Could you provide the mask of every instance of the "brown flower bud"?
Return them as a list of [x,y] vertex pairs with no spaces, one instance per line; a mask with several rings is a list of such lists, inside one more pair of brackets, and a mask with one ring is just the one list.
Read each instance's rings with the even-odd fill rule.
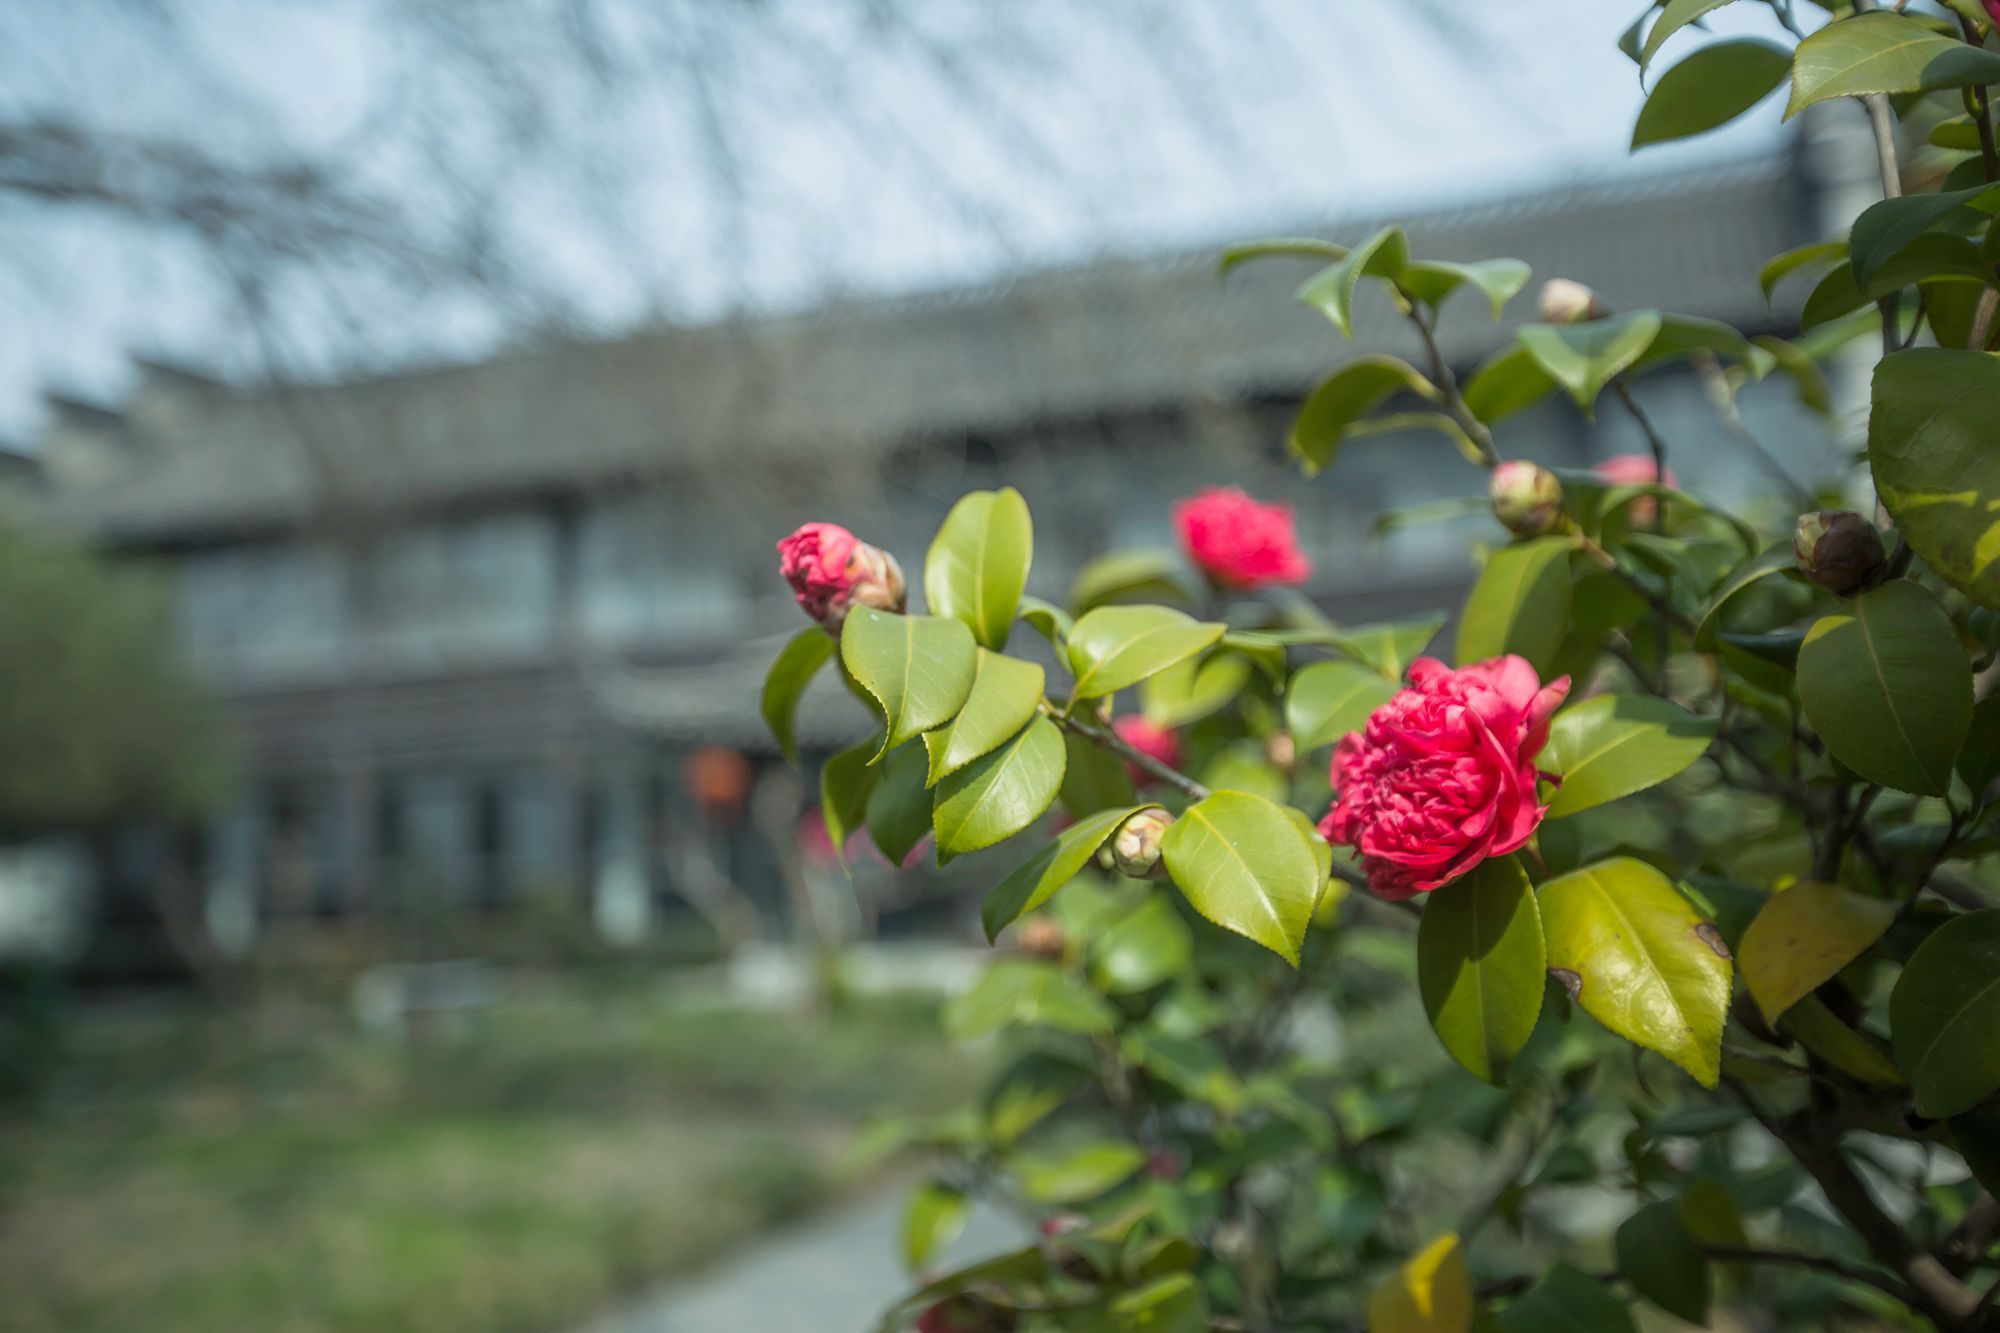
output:
[[1490,476],[1489,493],[1493,511],[1499,522],[1511,532],[1523,536],[1540,536],[1554,528],[1562,516],[1563,491],[1559,479],[1548,469],[1524,460],[1509,460],[1496,465]]
[[1167,874],[1160,854],[1165,830],[1174,822],[1173,816],[1158,808],[1149,808],[1132,815],[1121,824],[1111,839],[1112,868],[1122,875],[1132,878],[1161,878]]
[[1570,324],[1605,318],[1611,311],[1591,288],[1570,279],[1557,278],[1546,281],[1541,290],[1539,300],[1541,319],[1550,324]]
[[1265,740],[1264,747],[1266,758],[1273,766],[1288,774],[1297,762],[1297,745],[1292,735],[1284,731],[1275,731]]
[[1029,917],[1020,923],[1017,933],[1017,943],[1022,950],[1029,954],[1059,960],[1064,952],[1066,941],[1062,926],[1056,919],[1045,914],[1038,914]]
[[1885,566],[1886,554],[1881,535],[1872,523],[1853,511],[1819,511],[1800,515],[1792,544],[1799,569],[1815,584],[1842,597],[1856,593],[1875,580]]

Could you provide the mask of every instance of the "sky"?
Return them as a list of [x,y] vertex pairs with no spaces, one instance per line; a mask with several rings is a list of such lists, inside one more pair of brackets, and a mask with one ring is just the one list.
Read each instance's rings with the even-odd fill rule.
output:
[[[427,244],[475,229],[529,295],[426,287],[361,258],[223,267],[187,233],[0,193],[0,300],[13,316],[0,347],[0,441],[32,440],[45,387],[116,402],[139,352],[250,381],[273,368],[318,379],[482,355],[546,329],[608,337],[655,321],[696,322],[848,295],[933,290],[1101,255],[1210,247],[1275,230],[1752,154],[1781,141],[1777,98],[1717,136],[1629,155],[1626,144],[1642,94],[1637,68],[1614,49],[1637,4],[1587,0],[1018,0],[1000,7],[960,0],[883,7],[860,0],[493,0],[478,9],[438,0],[80,0],[0,19],[0,124],[53,117],[105,131],[186,141],[229,161],[312,160],[341,182],[394,201],[413,238]],[[1721,11],[1717,32],[1779,34],[1767,11],[1754,3]],[[1691,30],[1669,43],[1658,69],[1708,37]],[[254,288],[267,319],[247,320],[242,297]],[[509,20],[470,27],[477,11]]]

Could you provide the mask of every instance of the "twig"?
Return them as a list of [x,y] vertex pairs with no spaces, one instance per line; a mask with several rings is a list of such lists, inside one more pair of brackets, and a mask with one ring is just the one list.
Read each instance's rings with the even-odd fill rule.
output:
[[1425,346],[1430,368],[1430,377],[1443,396],[1454,417],[1480,450],[1489,466],[1497,465],[1500,460],[1489,428],[1472,413],[1461,392],[1454,373],[1442,353],[1432,328],[1419,312],[1416,301],[1399,288],[1398,293],[1408,317],[1419,333]]
[[1131,745],[1111,730],[1099,727],[1076,716],[1051,711],[1050,715],[1061,725],[1079,736],[1117,755],[1133,766],[1174,787],[1196,801],[1205,799],[1210,791],[1197,781]]
[[[1969,91],[1973,113],[1979,137],[1982,163],[1985,178],[1989,183],[2000,182],[2000,147],[1996,147],[1994,130],[1991,121],[1990,97],[1985,86],[1976,84]],[[1964,14],[1956,14],[1966,43],[1975,48],[1983,48],[1982,37],[1973,21]]]
[[1982,1194],[1971,1206],[1939,1247],[1937,1254],[1947,1269],[1960,1277],[1978,1263],[2000,1234],[2000,1203],[1990,1194]]
[[1678,629],[1692,638],[1697,628],[1694,622],[1626,571],[1608,551],[1582,531],[1578,529],[1573,535],[1580,549],[1603,569],[1617,577]]
[[[1641,408],[1622,379],[1614,378],[1611,383],[1614,392],[1639,425],[1649,444],[1655,467],[1655,482],[1665,486],[1667,476],[1666,443],[1647,415]],[[1657,531],[1664,526],[1665,504],[1655,503],[1653,528]]]
[[1855,804],[1851,813],[1843,820],[1841,807],[1837,804],[1834,817],[1830,822],[1827,839],[1820,849],[1813,871],[1815,879],[1827,882],[1837,879],[1841,860],[1848,842],[1858,833],[1873,803],[1880,795],[1883,789],[1879,784],[1872,784]]
[[1708,1257],[1724,1261],[1802,1267],[1871,1286],[1907,1305],[1913,1303],[1910,1290],[1886,1275],[1830,1256],[1821,1256],[1797,1251],[1714,1245],[1702,1245],[1702,1250]]

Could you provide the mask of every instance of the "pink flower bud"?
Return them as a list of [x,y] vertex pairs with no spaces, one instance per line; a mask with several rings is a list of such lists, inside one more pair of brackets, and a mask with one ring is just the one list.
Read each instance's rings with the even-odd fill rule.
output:
[[781,557],[780,574],[791,584],[800,607],[831,632],[837,633],[851,605],[857,604],[900,614],[906,603],[906,584],[898,562],[888,552],[859,541],[850,531],[836,524],[817,522],[804,525],[776,544]]
[[[1178,768],[1180,761],[1180,746],[1178,736],[1172,729],[1159,726],[1140,714],[1129,714],[1115,719],[1112,726],[1115,733],[1131,747],[1171,768]],[[1129,761],[1126,766],[1135,784],[1144,786],[1159,781],[1153,775]]]
[[1310,564],[1298,545],[1291,506],[1281,503],[1261,504],[1238,488],[1209,488],[1174,505],[1173,515],[1183,548],[1212,584],[1219,587],[1247,591],[1267,586],[1304,584],[1310,573]]
[[1570,279],[1556,278],[1544,283],[1539,300],[1541,318],[1545,323],[1570,324],[1603,318],[1611,312],[1591,288]]
[[1819,511],[1802,514],[1796,527],[1793,546],[1799,569],[1815,584],[1842,597],[1849,596],[1863,589],[1881,573],[1887,558],[1880,532],[1862,516],[1850,511]]
[[1043,1218],[1039,1224],[1039,1233],[1045,1239],[1053,1239],[1085,1228],[1089,1223],[1089,1219],[1083,1215],[1075,1212],[1059,1212]]
[[1984,8],[1997,29],[2000,29],[2000,0],[1984,0]]
[[[1611,486],[1659,484],[1678,489],[1680,482],[1670,467],[1662,475],[1654,458],[1647,454],[1621,454],[1609,457],[1595,464],[1593,473]],[[1657,511],[1657,503],[1651,496],[1634,499],[1625,509],[1631,523],[1640,527],[1651,526]]]
[[1066,943],[1065,933],[1060,923],[1053,917],[1038,913],[1022,921],[1017,931],[1017,942],[1022,951],[1032,955],[1059,960],[1063,955]]
[[1120,874],[1132,878],[1162,878],[1167,872],[1160,853],[1166,829],[1174,822],[1173,816],[1162,810],[1155,808],[1137,812],[1124,821],[1113,835],[1111,842],[1112,867]]
[[1510,460],[1498,464],[1491,473],[1489,491],[1494,514],[1501,524],[1511,532],[1523,536],[1540,536],[1552,530],[1561,518],[1563,494],[1560,480],[1547,469],[1525,460]]

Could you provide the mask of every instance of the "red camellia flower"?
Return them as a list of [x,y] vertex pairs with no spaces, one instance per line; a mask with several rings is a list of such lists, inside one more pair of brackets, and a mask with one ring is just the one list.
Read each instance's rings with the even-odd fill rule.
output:
[[1305,582],[1311,566],[1298,547],[1290,505],[1258,502],[1238,488],[1209,488],[1174,505],[1173,515],[1181,542],[1191,559],[1216,586],[1246,591],[1270,585],[1296,585]]
[[791,584],[800,607],[832,632],[838,630],[852,604],[858,603],[887,611],[902,611],[906,587],[900,566],[887,552],[859,541],[850,531],[834,523],[807,523],[776,544],[781,557],[780,574]]
[[1510,655],[1455,670],[1432,658],[1421,658],[1410,668],[1409,685],[1371,715],[1364,730],[1347,735],[1335,748],[1330,773],[1337,800],[1318,828],[1330,841],[1359,849],[1371,892],[1397,900],[1435,889],[1476,867],[1482,860],[1514,851],[1526,843],[1547,811],[1538,801],[1535,758],[1547,740],[1549,719],[1570,690],[1567,676],[1544,687],[1526,660]]
[[[1159,726],[1140,714],[1131,714],[1116,718],[1112,726],[1117,735],[1133,748],[1170,767],[1178,768],[1180,760],[1180,746],[1177,734],[1171,729]],[[1144,785],[1157,779],[1137,766],[1128,763],[1127,767],[1135,783]]]

